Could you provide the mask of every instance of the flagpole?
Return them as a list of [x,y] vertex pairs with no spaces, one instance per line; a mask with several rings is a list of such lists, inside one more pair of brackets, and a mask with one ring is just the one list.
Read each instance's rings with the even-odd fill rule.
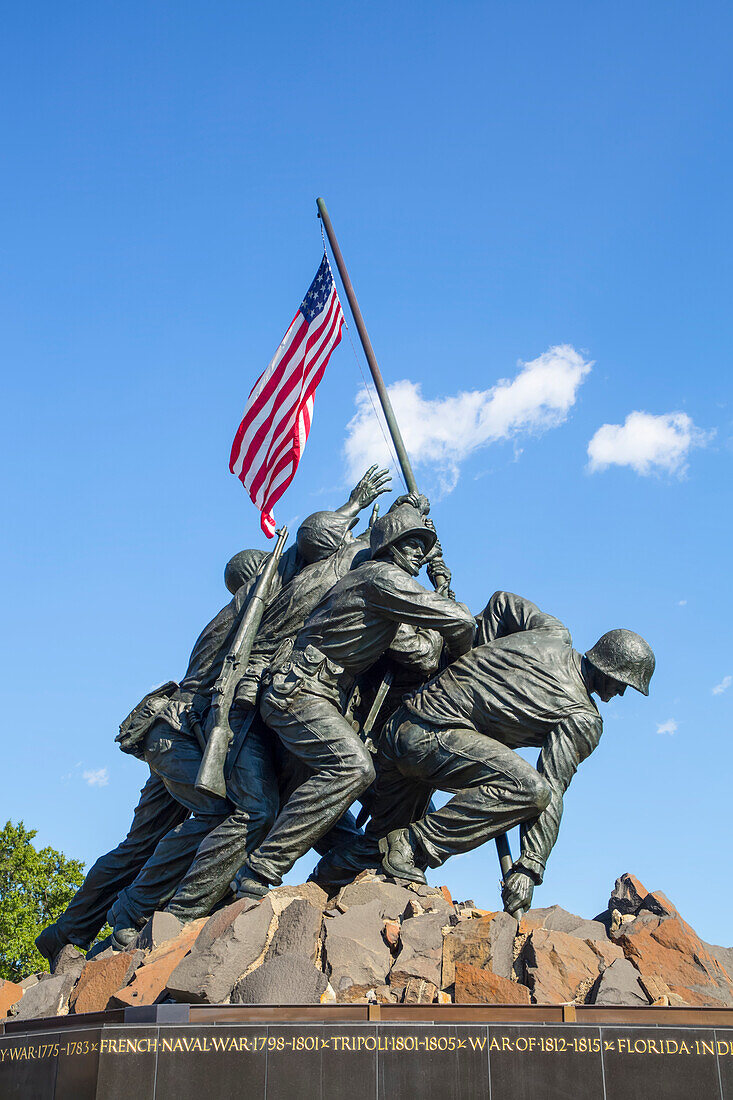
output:
[[383,378],[377,362],[363,318],[324,200],[320,196],[317,200],[318,211],[331,247],[365,355],[391,436],[408,492],[412,493],[419,492],[411,465]]
[[[317,200],[318,212],[328,238],[368,364],[398,458],[408,492],[418,492],[417,485],[411,465],[383,378],[377,362],[363,318],[333,227],[325,202],[320,196]],[[495,838],[503,879],[507,878],[511,870],[512,860],[507,834]],[[521,909],[516,915],[519,920],[522,915]]]

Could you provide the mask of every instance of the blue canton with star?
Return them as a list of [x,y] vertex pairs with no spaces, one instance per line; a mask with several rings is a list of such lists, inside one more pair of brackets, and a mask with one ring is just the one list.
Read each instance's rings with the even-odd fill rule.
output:
[[303,314],[308,324],[322,311],[333,287],[333,278],[327,258],[325,254],[313,281],[299,309]]

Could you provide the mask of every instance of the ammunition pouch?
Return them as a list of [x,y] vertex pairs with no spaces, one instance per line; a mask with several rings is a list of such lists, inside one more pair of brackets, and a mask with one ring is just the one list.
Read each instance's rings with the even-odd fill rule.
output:
[[150,692],[138,703],[120,725],[118,734],[115,739],[123,752],[133,755],[144,760],[144,745],[145,737],[155,721],[177,691],[180,686],[175,682],[169,681]]
[[312,644],[302,649],[293,650],[290,658],[277,666],[273,661],[269,694],[269,702],[280,710],[287,710],[291,702],[302,693],[318,696],[329,700],[341,710],[345,697],[345,692],[354,680],[341,666],[332,661]]

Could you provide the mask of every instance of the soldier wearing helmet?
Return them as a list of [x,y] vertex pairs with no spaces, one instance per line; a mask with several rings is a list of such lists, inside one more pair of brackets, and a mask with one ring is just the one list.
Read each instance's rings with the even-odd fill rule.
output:
[[[602,732],[602,720],[592,694],[607,702],[630,686],[647,696],[655,661],[651,647],[638,635],[626,630],[609,631],[584,656],[574,650],[568,628],[524,598],[505,592],[496,592],[478,619],[475,647],[406,699],[384,727],[377,757],[377,784],[365,837],[353,840],[346,851],[328,853],[313,873],[317,881],[338,881],[334,872],[352,875],[378,862],[377,847],[381,847],[384,869],[398,877],[424,882],[423,867],[437,867],[454,854],[468,851],[521,824],[521,853],[504,885],[504,907],[511,913],[529,908],[534,886],[542,882],[546,861],[556,841],[563,808],[563,796],[579,764],[596,748]],[[428,801],[433,788],[455,793],[443,808],[429,812]],[[541,749],[536,769],[526,762],[515,750],[535,746]]]
[[[342,576],[323,598],[299,632],[291,652],[281,651],[270,668],[271,683],[262,696],[261,715],[285,747],[311,770],[310,777],[296,789],[282,809],[269,836],[248,857],[234,884],[239,896],[263,896],[272,884],[278,885],[290,866],[323,836],[375,778],[371,756],[341,710],[355,679],[366,672],[387,652],[403,665],[418,661],[423,669],[427,650],[437,660],[443,642],[451,659],[471,648],[476,623],[465,605],[425,589],[414,579],[436,543],[436,535],[413,505],[402,503],[372,525],[370,536],[371,559]],[[396,635],[405,623],[418,634],[418,645],[400,646]]]
[[[203,752],[194,729],[206,727],[211,692],[266,552],[247,548],[231,558],[225,570],[225,583],[234,597],[201,632],[189,659],[189,666],[178,690],[157,709],[148,708],[149,722],[135,722],[135,746],[124,748],[148,762],[152,773],[136,812],[131,833],[119,848],[98,862],[68,911],[44,937],[42,950],[56,953],[65,942],[83,944],[89,937],[89,914],[99,930],[106,909],[118,943],[128,943],[152,912],[163,907],[176,891],[203,840],[213,831],[225,850],[238,849],[245,832],[252,847],[267,832],[277,812],[278,792],[269,733],[253,723],[245,738],[236,738],[229,760],[228,799],[204,794],[194,787]],[[390,473],[373,465],[361,478],[342,507],[308,516],[299,528],[295,545],[282,556],[270,594],[272,598],[289,590],[304,568],[325,562],[347,541],[361,511],[389,489]],[[196,893],[188,901],[203,906],[198,916],[217,900],[209,887],[206,901],[201,878]],[[238,730],[242,714],[232,717]],[[220,849],[216,857],[221,864],[225,860]]]

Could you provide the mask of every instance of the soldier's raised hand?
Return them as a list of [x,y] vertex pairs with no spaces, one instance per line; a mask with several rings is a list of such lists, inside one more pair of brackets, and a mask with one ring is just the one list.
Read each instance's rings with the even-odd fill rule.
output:
[[388,469],[378,468],[375,464],[369,468],[351,492],[349,498],[350,502],[358,504],[360,510],[372,503],[380,495],[391,490],[391,475]]
[[409,504],[417,510],[422,516],[427,516],[430,510],[430,502],[428,497],[421,493],[417,492],[403,494],[396,499],[391,506],[390,511],[404,504]]

